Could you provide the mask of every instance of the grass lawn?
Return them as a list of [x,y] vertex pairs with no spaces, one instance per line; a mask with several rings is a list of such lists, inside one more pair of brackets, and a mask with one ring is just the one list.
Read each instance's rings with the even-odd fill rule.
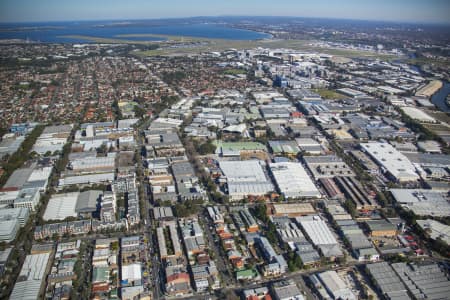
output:
[[325,89],[313,89],[313,91],[320,95],[322,98],[327,99],[343,99],[348,97],[344,95],[337,92],[333,90]]

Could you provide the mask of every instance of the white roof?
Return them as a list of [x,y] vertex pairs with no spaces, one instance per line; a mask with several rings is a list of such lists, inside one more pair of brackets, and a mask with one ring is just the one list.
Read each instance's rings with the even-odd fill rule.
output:
[[391,194],[392,194],[396,201],[405,207],[411,210],[418,215],[446,216],[450,216],[450,203],[448,198],[444,193],[440,191],[421,189],[390,189]]
[[77,212],[76,214],[75,209],[77,202],[78,197],[80,192],[72,192],[74,193],[58,194],[54,195],[49,201],[45,212],[43,218],[45,220],[62,220],[68,217],[77,217]]
[[246,125],[243,123],[244,124],[235,125],[231,125],[223,129],[223,131],[234,132],[238,132],[242,134],[246,129]]
[[32,181],[36,181],[48,179],[51,173],[53,168],[51,167],[44,167],[42,168],[38,168],[34,169],[27,181],[32,182]]
[[220,161],[220,167],[227,178],[228,187],[230,195],[260,195],[272,191],[274,189],[272,184],[266,176],[261,165],[262,161],[254,160],[247,161]]
[[281,192],[287,197],[321,197],[321,195],[317,188],[311,179],[306,172],[302,164],[294,162],[282,162],[278,163],[274,163],[270,164],[270,168],[277,184]]
[[317,245],[338,244],[337,240],[330,230],[325,221],[324,221],[317,215],[315,216],[297,217],[296,220],[303,228],[305,232],[309,237],[314,244]]
[[406,106],[401,108],[404,112],[406,114],[413,119],[425,122],[436,122],[436,119],[435,119],[423,111],[423,110],[413,107]]
[[357,299],[350,289],[338,275],[335,271],[328,271],[318,274],[320,279],[329,293],[333,296],[333,299],[346,299],[348,300]]
[[70,176],[62,178],[59,181],[59,185],[63,185],[61,186],[75,184],[92,183],[96,183],[106,181],[112,182],[114,179],[114,172],[108,172],[110,173],[91,174],[76,176]]
[[49,259],[50,253],[43,253],[37,254],[27,255],[21,270],[19,274],[19,278],[25,278],[25,280],[20,282],[16,283],[12,292],[10,299],[26,300],[30,299],[38,299],[39,292],[41,285],[42,279],[44,279],[47,265]]
[[141,264],[132,264],[128,265],[122,266],[122,280],[136,281],[141,279]]
[[227,178],[229,182],[266,182],[267,180],[262,168],[260,161],[254,160],[250,160],[246,161],[220,161],[220,167]]
[[418,225],[424,229],[425,230],[430,230],[430,238],[435,239],[439,238],[446,242],[446,243],[450,245],[450,226],[441,223],[437,221],[430,219],[426,219],[428,220],[417,220]]
[[419,179],[419,177],[414,166],[405,155],[401,153],[397,150],[391,145],[387,143],[372,142],[370,143],[364,143],[360,144],[363,149],[374,159],[388,172],[398,180],[401,181],[414,181]]
[[115,161],[115,157],[111,157],[107,156],[109,157],[90,157],[79,159],[77,159],[71,162],[71,164],[73,168],[73,170],[76,170],[88,168],[114,168]]
[[39,292],[41,285],[41,281],[39,280],[26,280],[28,281],[17,282],[14,286],[14,288],[10,297],[10,299],[23,300],[33,300],[38,299]]

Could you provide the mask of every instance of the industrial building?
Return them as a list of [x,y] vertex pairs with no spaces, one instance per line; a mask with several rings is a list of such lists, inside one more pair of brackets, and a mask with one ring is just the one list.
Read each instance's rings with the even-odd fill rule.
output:
[[73,124],[68,125],[47,126],[42,133],[38,138],[35,143],[32,150],[42,155],[48,152],[53,153],[57,151],[61,152],[73,128]]
[[282,162],[278,163],[270,163],[270,169],[276,182],[278,188],[285,198],[319,198],[322,196],[321,194],[306,172],[302,165],[302,164],[294,162]]
[[432,190],[420,189],[389,189],[396,202],[405,208],[412,211],[417,215],[424,216],[428,216],[445,217],[450,215],[450,205],[449,198],[446,194],[446,192]]
[[416,173],[416,169],[406,156],[397,150],[391,145],[387,143],[372,142],[370,143],[364,143],[360,144],[361,148],[365,152],[380,165],[384,173],[391,177],[397,181],[401,182],[416,181],[419,179],[419,175]]
[[402,281],[387,262],[378,262],[380,263],[370,264],[366,265],[367,270],[371,277],[372,281],[375,285],[378,291],[384,298],[392,300],[407,300],[411,299],[408,294],[407,289]]
[[40,299],[40,292],[45,281],[46,274],[46,270],[48,266],[50,258],[50,251],[38,254],[33,254],[27,255],[23,264],[17,280],[14,286],[13,290],[9,299],[35,300]]
[[334,180],[337,184],[337,185],[347,198],[351,200],[354,204],[357,210],[372,210],[379,207],[376,201],[372,197],[368,196],[368,193],[361,184],[361,183],[357,181],[355,177],[335,177]]
[[64,186],[75,185],[89,184],[104,183],[110,183],[114,181],[114,172],[109,172],[107,173],[92,174],[80,175],[76,176],[78,175],[73,176],[69,174],[64,174],[59,180],[59,181],[58,185],[64,187]]
[[321,219],[318,215],[311,216],[297,217],[296,220],[300,225],[303,229],[306,234],[312,242],[321,252],[323,256],[332,260],[343,255],[343,253],[340,247],[338,242],[325,221]]
[[16,219],[11,219],[7,220],[4,220],[0,221],[0,241],[9,242],[13,241],[15,238],[20,227],[19,221]]
[[49,201],[43,217],[44,221],[53,220],[63,220],[68,217],[77,217],[77,214],[75,210],[77,204],[77,200],[79,196],[79,192],[74,192],[72,193],[60,194],[56,194],[51,197]]
[[334,155],[327,155],[323,156],[304,156],[303,158],[308,168],[311,172],[316,180],[323,178],[332,178],[338,176],[354,176],[354,174],[350,167],[339,157]]
[[325,272],[314,274],[309,277],[314,286],[322,299],[332,299],[336,300],[341,299],[352,300],[356,300],[357,298],[355,294],[352,291],[345,283],[341,278],[336,271],[325,271]]
[[290,203],[288,204],[272,204],[271,214],[274,216],[286,216],[290,218],[292,218],[307,215],[314,214],[316,213],[314,207],[310,204],[312,203]]
[[302,293],[294,281],[290,280],[286,280],[288,281],[283,281],[277,282],[272,285],[272,290],[274,297],[275,300],[303,300],[305,299]]
[[375,237],[384,237],[382,236],[395,237],[399,232],[397,226],[383,219],[379,219],[381,220],[369,220],[365,222],[368,228],[370,235],[370,236]]
[[264,195],[274,190],[274,187],[265,173],[262,165],[264,162],[256,160],[251,160],[247,161],[220,161],[220,167],[226,179],[228,189],[228,193],[232,200],[240,200],[249,195],[253,195],[257,196]]
[[316,155],[320,155],[322,152],[322,148],[320,144],[315,140],[309,137],[303,137],[299,138],[296,138],[296,140],[297,144],[301,151],[302,151],[309,154]]
[[446,225],[435,220],[429,219],[425,219],[427,220],[417,220],[416,222],[422,229],[430,238],[435,240],[439,238],[445,242],[450,245],[450,226]]
[[393,263],[391,266],[395,273],[398,275],[415,299],[445,299],[449,297],[450,293],[450,281],[445,270],[435,262],[419,262],[415,263]]

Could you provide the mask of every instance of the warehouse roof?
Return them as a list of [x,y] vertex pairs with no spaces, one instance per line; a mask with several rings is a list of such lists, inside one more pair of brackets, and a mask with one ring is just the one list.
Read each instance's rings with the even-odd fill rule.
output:
[[369,264],[366,266],[369,271],[375,282],[378,286],[383,294],[388,295],[392,299],[410,299],[407,293],[406,289],[404,285],[398,276],[386,262],[379,262],[381,263]]
[[357,299],[350,289],[345,283],[339,276],[336,271],[328,271],[317,274],[326,289],[334,299]]
[[382,219],[380,220],[370,220],[366,221],[366,223],[371,231],[393,231],[397,229],[397,227],[391,223],[386,220]]
[[428,232],[431,238],[434,239],[440,238],[448,244],[450,245],[450,226],[446,225],[435,220],[429,219],[425,220],[418,220],[416,221],[419,226],[427,232]]
[[335,237],[324,220],[323,220],[317,215],[315,216],[311,216],[297,217],[296,220],[303,228],[311,240],[315,245],[333,245],[338,243]]
[[51,197],[49,201],[43,217],[44,220],[63,220],[68,217],[76,217],[77,215],[75,209],[77,202],[78,197],[80,193],[78,192],[72,192],[74,193],[56,194]]
[[240,151],[247,151],[256,150],[267,151],[267,150],[266,146],[260,143],[256,142],[228,142],[216,141],[215,143],[217,147],[216,150],[216,154],[222,154],[233,153],[237,152],[238,155]]
[[450,204],[447,197],[444,192],[440,191],[420,189],[391,189],[390,191],[396,201],[405,207],[411,210],[418,215],[446,216],[450,215]]
[[122,266],[122,280],[134,281],[142,279],[141,278],[141,264],[134,263],[136,264],[131,264]]
[[30,176],[33,171],[33,168],[21,168],[16,170],[15,170],[4,185],[3,188],[6,188],[15,187],[20,189],[26,182]]
[[311,203],[306,202],[308,203],[300,203],[278,204],[273,204],[274,212],[274,214],[279,215],[294,215],[296,214],[303,215],[315,213],[315,211]]
[[273,152],[276,153],[282,153],[297,154],[300,150],[296,142],[294,141],[269,141],[269,145]]
[[407,157],[398,151],[391,145],[387,143],[372,142],[370,143],[364,143],[360,144],[363,149],[382,166],[393,176],[400,181],[413,181],[419,179],[419,177],[413,164],[409,161]]
[[252,183],[258,183],[256,182],[264,183],[269,182],[263,170],[261,164],[264,162],[255,160],[249,160],[247,161],[220,161],[220,167],[227,178],[228,182],[236,182],[241,183],[245,182]]
[[271,163],[270,168],[280,191],[286,197],[314,197],[318,198],[321,197],[321,194],[306,172],[302,165],[303,164],[292,162],[281,162],[279,163]]
[[89,191],[82,192],[79,194],[76,205],[75,211],[79,213],[82,212],[92,212],[97,210],[97,201],[99,198],[103,193],[103,191],[99,190],[87,190]]

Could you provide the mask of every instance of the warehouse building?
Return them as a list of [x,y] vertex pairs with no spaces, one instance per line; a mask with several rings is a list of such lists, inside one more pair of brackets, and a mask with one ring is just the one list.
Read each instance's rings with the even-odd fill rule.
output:
[[72,176],[69,174],[65,174],[61,179],[60,177],[58,185],[64,187],[64,186],[75,185],[89,184],[104,183],[110,183],[114,181],[114,172],[107,172],[109,173],[89,174],[76,176]]
[[416,169],[406,156],[397,150],[391,145],[387,143],[373,142],[369,143],[364,143],[360,144],[362,150],[368,154],[372,158],[380,165],[384,173],[396,180],[396,181],[401,182],[416,181],[419,179],[419,175],[416,173]]
[[83,157],[69,157],[69,161],[68,168],[79,174],[82,173],[95,173],[110,172],[114,171],[115,165],[115,155],[109,154],[105,157],[97,157],[95,152],[83,152]]
[[339,157],[334,155],[327,155],[323,156],[304,156],[303,158],[308,168],[311,172],[316,180],[322,178],[331,178],[337,176],[354,176],[354,174],[350,167]]
[[445,242],[449,245],[450,245],[450,226],[446,225],[435,220],[429,219],[425,220],[417,220],[416,222],[424,231],[430,238],[435,240],[439,238]]
[[90,190],[79,193],[76,203],[75,210],[77,214],[89,217],[93,214],[92,213],[96,212],[98,208],[99,200],[103,194],[103,191],[99,190]]
[[383,219],[379,219],[381,220],[370,220],[366,221],[366,223],[370,233],[370,236],[375,237],[381,237],[385,236],[392,237],[396,236],[399,232],[396,225],[393,224]]
[[216,141],[216,154],[220,156],[226,157],[230,157],[250,155],[253,157],[267,157],[267,149],[265,145],[257,142],[230,142]]
[[50,251],[44,253],[27,255],[23,264],[20,272],[11,294],[10,299],[20,299],[25,300],[40,299],[40,293],[42,286],[45,281],[45,275],[50,259]]
[[33,171],[34,167],[33,165],[33,167],[23,168],[16,169],[11,175],[8,179],[7,181],[2,188],[3,190],[14,189],[18,190],[22,188],[30,176]]
[[48,152],[53,153],[57,151],[61,152],[68,138],[73,127],[71,123],[70,125],[47,126],[42,133],[38,138],[35,143],[32,150],[42,155]]
[[291,218],[308,215],[316,213],[313,206],[309,203],[290,203],[288,204],[272,204],[271,214],[274,216],[286,216],[290,218]]
[[357,210],[372,210],[379,207],[376,202],[373,198],[368,196],[368,192],[364,188],[359,181],[358,181],[353,177],[335,177],[334,180],[339,188],[343,191],[344,195],[353,202]]
[[377,289],[386,299],[393,300],[407,300],[411,299],[409,296],[406,288],[402,281],[389,265],[388,263],[384,262],[378,262],[380,263],[370,264],[366,265],[367,270],[371,277],[373,282],[377,288]]
[[0,220],[0,241],[9,242],[13,241],[15,238],[20,227],[20,222],[16,219],[7,219],[5,220]]
[[295,156],[300,150],[296,142],[294,141],[269,141],[269,146],[274,154],[286,154],[290,155]]
[[432,190],[420,189],[391,189],[390,191],[396,202],[405,208],[414,212],[416,215],[425,216],[445,217],[450,215],[450,205],[449,198],[446,194],[448,190],[445,192]]
[[306,234],[312,242],[321,252],[323,256],[332,260],[343,255],[338,242],[325,221],[321,219],[318,215],[311,216],[297,217],[296,220],[300,225],[303,229]]
[[313,265],[319,263],[321,259],[320,255],[317,251],[313,246],[312,244],[307,241],[303,241],[305,242],[295,243],[295,246],[297,255],[301,258],[302,264],[306,266]]
[[302,165],[303,164],[292,162],[282,162],[278,163],[270,163],[270,169],[276,182],[278,188],[285,198],[319,198],[322,196],[321,194],[306,172]]
[[320,155],[322,152],[322,148],[320,144],[315,140],[309,137],[302,137],[300,138],[296,138],[296,142],[301,151],[302,151],[309,154],[316,155]]
[[450,292],[450,281],[446,272],[435,262],[419,262],[417,263],[395,263],[391,265],[394,271],[401,279],[415,299],[448,299]]
[[228,188],[228,193],[232,200],[240,200],[249,195],[259,196],[264,195],[274,190],[274,187],[265,173],[262,167],[263,162],[256,160],[250,160],[248,161],[222,161],[219,163],[226,180]]
[[63,220],[68,217],[77,217],[77,214],[75,210],[77,203],[78,198],[80,193],[78,192],[74,192],[72,193],[60,194],[56,194],[51,197],[49,201],[43,217],[44,221],[53,220]]
[[346,284],[341,278],[336,271],[327,271],[320,273],[311,275],[309,278],[323,299],[334,299],[336,300],[341,299],[352,300],[356,300],[357,298]]
[[274,297],[275,300],[303,300],[305,299],[302,293],[294,281],[290,280],[286,280],[288,281],[283,281],[277,282],[272,285],[272,289]]

